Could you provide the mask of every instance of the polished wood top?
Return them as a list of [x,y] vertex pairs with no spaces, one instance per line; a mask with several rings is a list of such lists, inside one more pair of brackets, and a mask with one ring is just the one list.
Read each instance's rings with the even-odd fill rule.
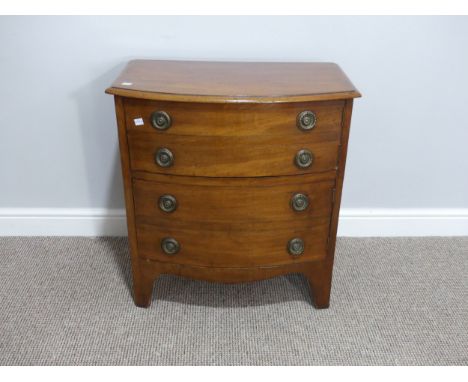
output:
[[190,61],[135,60],[130,62],[106,93],[133,98],[189,102],[237,103],[241,102],[258,103],[283,102],[298,102],[353,98],[360,97],[360,94],[340,68],[335,63],[298,63],[258,62],[224,62]]

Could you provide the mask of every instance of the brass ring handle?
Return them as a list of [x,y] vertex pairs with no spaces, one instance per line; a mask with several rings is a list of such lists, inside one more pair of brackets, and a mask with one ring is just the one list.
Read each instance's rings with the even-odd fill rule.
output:
[[162,211],[170,213],[171,212],[175,211],[177,207],[177,201],[175,197],[171,195],[167,194],[168,195],[164,195],[160,196],[159,201],[159,207]]
[[314,112],[310,111],[304,111],[300,113],[299,113],[297,117],[296,124],[299,129],[304,131],[308,131],[314,128],[316,123],[316,116]]
[[291,205],[292,209],[299,212],[307,209],[309,205],[309,198],[307,195],[300,193],[295,193],[291,199]]
[[161,247],[164,253],[168,255],[174,255],[178,253],[180,249],[180,246],[177,240],[171,237],[166,237],[161,240]]
[[292,238],[288,243],[287,248],[290,255],[295,256],[299,256],[303,254],[304,252],[304,242],[302,239],[298,238]]
[[306,149],[301,149],[296,153],[295,160],[296,166],[302,169],[304,169],[309,167],[312,165],[314,158],[313,154],[310,150]]
[[164,168],[172,166],[174,162],[174,156],[172,152],[167,148],[161,148],[157,150],[155,157],[155,161],[160,167],[164,167]]
[[168,113],[167,113],[163,111],[156,111],[151,114],[150,120],[153,127],[158,130],[166,130],[170,127],[172,123],[171,118]]

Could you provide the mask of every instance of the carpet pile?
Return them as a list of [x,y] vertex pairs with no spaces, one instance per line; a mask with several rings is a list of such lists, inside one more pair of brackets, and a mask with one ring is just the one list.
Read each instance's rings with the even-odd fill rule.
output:
[[306,281],[300,275],[290,275],[259,282],[231,285],[215,284],[169,276],[161,276],[154,285],[153,303],[147,310],[135,307],[132,300],[130,264],[126,238],[85,238],[63,237],[0,238],[0,365],[468,365],[468,238],[338,238],[330,309],[316,311],[311,305]]

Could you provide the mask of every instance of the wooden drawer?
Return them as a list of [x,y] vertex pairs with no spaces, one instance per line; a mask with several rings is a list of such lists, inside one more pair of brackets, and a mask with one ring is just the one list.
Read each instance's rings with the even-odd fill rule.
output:
[[[344,103],[343,101],[334,101],[299,103],[269,104],[219,104],[185,103],[144,100],[136,99],[125,99],[125,109],[126,125],[128,130],[135,130],[154,134],[212,136],[284,135],[288,136],[295,135],[302,136],[307,135],[308,140],[317,142],[332,141],[339,141]],[[305,110],[314,112],[316,120],[314,128],[309,131],[302,131],[296,125],[297,116]],[[156,111],[164,111],[171,118],[171,126],[165,130],[156,130],[151,123],[151,114]]]
[[[339,145],[337,141],[319,143],[309,142],[306,135],[293,135],[289,137],[271,136],[241,136],[237,137],[193,136],[184,136],[161,134],[155,134],[134,130],[128,132],[128,136],[131,170],[179,175],[215,177],[240,177],[289,175],[322,172],[336,169],[337,165]],[[174,158],[174,163],[169,167],[162,167],[156,164],[155,159],[156,152],[161,148],[166,148],[170,150]],[[295,156],[302,149],[310,150],[314,157],[312,165],[307,168],[298,168],[295,163]]]
[[[158,225],[137,224],[138,249],[141,258],[188,265],[223,267],[236,267],[263,266],[287,264],[293,262],[305,262],[326,257],[327,241],[330,225],[330,217],[322,217],[303,221],[264,222],[224,223],[201,223],[165,220],[161,220]],[[180,246],[179,252],[173,255],[168,255],[163,252],[161,245],[162,240],[168,237],[176,239]],[[304,240],[304,253],[298,257],[288,254],[288,242],[295,237]]]
[[[290,177],[221,179],[217,178],[198,178],[162,175],[154,175],[152,180],[133,179],[135,213],[136,221],[140,223],[161,225],[163,220],[171,221],[192,222],[231,223],[260,222],[303,221],[319,217],[328,216],[331,212],[333,193],[334,179],[328,180],[311,175],[306,175]],[[175,199],[176,208],[169,212],[159,205],[159,201],[164,201],[164,196]],[[304,209],[298,208],[294,201],[300,200],[308,200],[308,206]]]

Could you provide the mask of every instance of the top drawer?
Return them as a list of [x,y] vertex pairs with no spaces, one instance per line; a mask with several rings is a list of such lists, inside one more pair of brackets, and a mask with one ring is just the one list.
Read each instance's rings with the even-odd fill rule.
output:
[[127,98],[125,102],[126,127],[130,131],[137,131],[158,134],[204,136],[241,136],[264,135],[278,135],[289,136],[307,133],[308,139],[317,142],[336,141],[340,139],[341,124],[344,101],[332,101],[301,103],[234,104],[213,104],[154,101]]

